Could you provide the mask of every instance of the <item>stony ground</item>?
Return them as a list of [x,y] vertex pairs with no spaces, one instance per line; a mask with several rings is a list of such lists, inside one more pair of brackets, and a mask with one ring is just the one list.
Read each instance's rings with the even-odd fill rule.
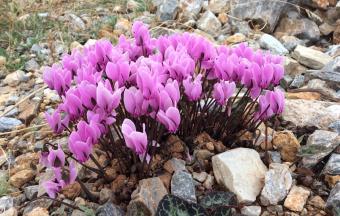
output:
[[[98,0],[94,1],[30,0],[6,0],[0,6],[0,194],[0,216],[31,215],[85,215],[82,211],[73,209],[68,205],[81,206],[91,215],[95,212],[100,215],[132,215],[141,207],[149,214],[154,214],[158,201],[166,194],[170,193],[195,203],[204,194],[213,190],[229,190],[236,194],[239,202],[246,203],[235,210],[244,215],[340,215],[340,103],[340,3],[334,0],[266,1],[236,0],[166,0],[143,1],[139,0],[120,1]],[[42,66],[49,65],[74,48],[80,48],[96,39],[104,37],[115,42],[120,34],[130,34],[131,23],[137,19],[149,24],[154,36],[186,31],[195,32],[218,44],[233,45],[244,41],[255,49],[262,49],[285,56],[285,77],[282,86],[286,91],[286,108],[279,127],[268,128],[262,127],[255,140],[253,134],[245,134],[241,139],[247,143],[247,148],[228,149],[220,142],[212,139],[206,134],[202,134],[195,139],[195,151],[191,162],[186,161],[184,143],[171,136],[168,159],[157,155],[153,166],[156,176],[138,182],[134,176],[129,177],[119,173],[117,161],[108,161],[104,154],[96,152],[99,161],[104,165],[109,165],[111,182],[103,182],[84,170],[80,171],[80,178],[87,180],[87,186],[97,196],[98,202],[88,201],[77,183],[64,190],[58,198],[62,203],[46,199],[38,199],[45,194],[39,183],[49,175],[43,175],[38,153],[46,141],[63,144],[68,143],[65,137],[55,137],[45,123],[43,114],[46,110],[53,109],[59,100],[58,96],[44,86],[42,79]]]

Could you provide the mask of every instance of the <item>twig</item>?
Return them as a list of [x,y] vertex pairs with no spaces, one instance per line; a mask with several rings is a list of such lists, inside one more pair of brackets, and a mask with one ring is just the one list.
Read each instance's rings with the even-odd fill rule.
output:
[[[22,132],[32,130],[30,129],[35,129],[43,127],[48,125],[46,122],[45,124],[37,125],[36,125],[29,127],[21,129],[11,131],[7,132],[0,133],[0,136],[8,135],[9,134]],[[47,130],[46,132],[48,132]]]

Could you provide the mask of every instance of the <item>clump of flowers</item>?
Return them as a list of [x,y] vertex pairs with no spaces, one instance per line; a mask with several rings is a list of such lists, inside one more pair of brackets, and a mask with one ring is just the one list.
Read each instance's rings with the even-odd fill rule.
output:
[[42,163],[54,171],[54,177],[43,184],[52,198],[66,185],[74,182],[77,178],[74,162],[83,164],[90,159],[98,165],[98,169],[90,168],[100,176],[103,176],[103,170],[93,156],[92,152],[95,146],[105,151],[110,159],[117,158],[123,166],[126,162],[143,165],[139,166],[141,174],[147,172],[156,148],[166,148],[163,138],[170,134],[175,134],[184,140],[192,138],[205,130],[215,137],[222,138],[227,143],[238,138],[241,131],[253,131],[263,122],[283,112],[284,106],[284,94],[276,88],[283,76],[282,57],[259,51],[254,51],[245,44],[241,44],[235,47],[217,46],[199,36],[187,33],[151,38],[147,26],[140,22],[135,22],[132,29],[134,39],[127,39],[122,35],[115,46],[106,40],[99,40],[93,45],[84,47],[82,51],[75,50],[69,55],[65,55],[60,63],[56,63],[46,69],[43,77],[49,88],[57,91],[62,101],[52,114],[46,113],[46,120],[55,133],[69,133],[67,154],[58,146],[52,146],[41,154]]

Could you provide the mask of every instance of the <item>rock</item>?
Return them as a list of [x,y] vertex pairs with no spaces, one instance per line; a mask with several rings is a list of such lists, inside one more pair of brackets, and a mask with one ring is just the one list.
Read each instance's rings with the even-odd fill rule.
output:
[[195,18],[200,12],[202,7],[203,1],[201,0],[180,0],[179,2],[182,16],[189,18]]
[[114,194],[111,189],[105,188],[104,188],[100,191],[99,196],[99,203],[103,204],[104,203],[108,201],[113,201],[114,195]]
[[30,181],[34,178],[35,174],[36,173],[32,170],[28,169],[20,171],[19,171],[9,178],[9,183],[13,186],[17,188],[19,188],[25,184],[26,183]]
[[215,37],[216,36],[217,36],[219,31],[220,31],[222,25],[221,24],[217,17],[210,11],[206,11],[197,22],[197,27],[201,30],[210,34]]
[[282,45],[280,41],[279,41],[274,37],[268,34],[264,34],[260,37],[259,42],[260,46],[265,49],[270,50],[273,54],[284,55],[288,53],[289,53],[287,49]]
[[339,135],[340,133],[340,120],[338,120],[333,122],[329,125],[329,129],[333,131],[338,133]]
[[131,24],[129,20],[124,18],[119,18],[117,21],[116,25],[115,23],[115,30],[119,31],[119,33],[123,34],[127,32],[131,29]]
[[309,204],[319,209],[323,209],[321,210],[325,209],[325,205],[326,205],[325,201],[319,196],[315,196],[311,198],[308,203]]
[[123,210],[118,206],[113,204],[114,203],[108,202],[98,208],[96,211],[96,215],[99,216],[124,216],[125,214]]
[[214,184],[215,183],[214,178],[212,175],[208,174],[206,179],[203,184],[203,185],[207,190],[211,190]]
[[24,191],[25,195],[28,200],[32,200],[33,198],[37,197],[39,186],[40,185],[34,185],[26,187],[25,186]]
[[36,207],[38,208],[35,208],[26,215],[28,216],[49,216],[49,213],[47,209],[40,207]]
[[263,1],[243,0],[235,0],[231,6],[231,16],[239,19],[246,20],[252,20],[256,23],[258,23],[261,27],[265,26],[263,30],[267,33],[272,33],[275,28],[283,10],[286,5],[285,0],[280,2],[274,1]]
[[229,29],[228,32],[229,34],[231,31],[231,27],[228,22],[228,24],[225,23],[227,23],[229,19],[227,13],[219,13],[218,16],[219,21],[223,24],[225,24],[227,25],[224,25],[224,29]]
[[25,63],[24,68],[26,71],[30,71],[34,72],[38,70],[39,70],[40,66],[34,59],[31,59]]
[[326,102],[322,101],[297,99],[298,100],[286,99],[285,102],[285,109],[282,116],[284,120],[292,122],[296,126],[302,127],[307,126],[314,126],[321,129],[328,129],[329,124],[339,119],[340,117],[340,106],[338,103]]
[[333,31],[334,33],[335,27],[331,25],[326,22],[324,23],[323,24],[319,26],[319,29],[322,34],[326,36],[332,33]]
[[40,104],[40,100],[39,102],[35,101],[28,100],[19,105],[20,115],[19,113],[18,119],[19,119],[27,125],[29,125],[31,121],[35,118],[38,112]]
[[339,89],[340,87],[340,56],[338,56],[332,61],[331,61],[324,67],[319,71],[315,71],[309,74],[310,77],[317,78],[326,81],[329,85],[331,87],[335,89]]
[[153,177],[155,178],[150,178],[141,180],[137,189],[132,193],[131,197],[132,199],[129,204],[127,208],[127,215],[139,215],[143,213],[145,215],[154,215],[156,211],[158,204],[163,197],[167,194],[168,194],[167,191],[159,177]]
[[315,165],[321,160],[335,149],[340,143],[340,136],[338,136],[338,133],[322,130],[315,130],[314,133],[309,136],[306,145],[301,148],[300,153],[303,157],[302,160],[303,165],[307,167],[311,167]]
[[14,201],[12,197],[8,196],[4,196],[0,198],[0,210],[7,210],[13,207],[14,205]]
[[218,183],[224,186],[237,195],[239,201],[243,203],[250,203],[255,201],[257,196],[260,192],[263,186],[265,174],[267,169],[261,160],[258,152],[252,149],[242,148],[236,148],[214,156],[212,158],[213,169],[216,180]]
[[340,56],[340,44],[336,45],[333,45],[329,46],[326,52],[326,54],[327,54],[332,57],[334,58],[338,56]]
[[326,204],[326,208],[328,212],[333,213],[333,215],[338,215],[338,214],[340,211],[340,180],[336,185],[331,191],[327,200]]
[[295,88],[299,88],[304,85],[305,77],[302,75],[296,75],[293,80],[291,84],[290,83],[290,87]]
[[298,45],[305,45],[304,41],[301,40],[294,36],[286,35],[285,35],[281,37],[280,40],[285,48],[290,51],[293,51],[296,47]]
[[237,33],[233,35],[228,37],[227,39],[226,37],[225,43],[228,44],[235,44],[243,42],[246,40],[246,36],[244,34],[240,33]]
[[17,71],[11,73],[7,75],[3,81],[3,83],[12,87],[16,87],[20,82],[25,81],[28,79],[25,74],[26,73],[21,70],[17,70]]
[[208,10],[209,10],[214,13],[217,14],[224,12],[227,12],[229,10],[230,6],[230,1],[228,0],[210,0],[208,6]]
[[340,26],[339,28],[340,24],[340,20],[338,18],[338,21],[336,23],[336,28],[334,29],[333,36],[333,43],[336,44],[340,44]]
[[283,164],[272,163],[269,167],[269,171],[265,174],[265,184],[263,190],[262,190],[260,199],[262,204],[266,206],[271,205],[276,205],[286,197],[292,185],[292,177],[290,173],[289,168],[287,165]]
[[61,100],[59,95],[56,93],[57,92],[48,88],[44,90],[44,98],[49,101],[53,103],[60,102],[60,100]]
[[340,175],[340,154],[333,153],[331,156],[323,169],[322,173],[324,174],[335,175]]
[[186,162],[180,159],[175,158],[171,158],[173,159],[167,161],[164,165],[164,169],[170,173],[172,173],[176,171],[181,171],[186,170],[185,163]]
[[[42,209],[49,209],[49,207],[53,204],[53,200],[45,199],[36,199],[38,200],[33,200],[26,205],[23,210],[23,215],[27,215],[29,213],[34,211],[34,209],[36,209],[40,211]],[[45,215],[44,213],[43,215]]]
[[79,196],[81,192],[81,187],[79,183],[77,182],[72,183],[74,184],[70,184],[64,187],[61,191],[63,195],[67,198],[72,200]]
[[244,21],[234,20],[233,23],[232,27],[232,31],[236,33],[240,33],[246,36],[247,36],[253,31],[250,27],[248,22]]
[[320,69],[324,67],[325,65],[331,61],[332,61],[332,58],[326,54],[314,49],[305,47],[300,45],[298,45],[295,49],[293,53],[293,59],[294,57],[297,61],[306,66],[313,69]]
[[74,49],[81,50],[83,47],[84,46],[77,41],[73,41],[70,45],[70,50],[73,51]]
[[289,57],[285,57],[284,67],[286,76],[287,75],[291,75],[292,76],[299,75],[305,72],[306,70],[306,68],[298,63],[297,61]]
[[19,120],[14,118],[4,117],[0,117],[0,132],[2,132],[9,131],[22,124],[23,123]]
[[165,21],[169,20],[173,20],[176,18],[178,11],[179,5],[179,1],[177,0],[162,0],[162,2],[158,5],[156,14],[158,21],[162,22]]
[[192,174],[193,178],[199,182],[201,182],[201,183],[205,181],[208,175],[206,172],[196,173],[198,172],[193,172]]
[[275,151],[268,151],[269,159],[270,159],[270,163],[282,163],[281,158],[281,156],[279,152]]
[[275,148],[277,148],[280,152],[281,156],[284,161],[293,162],[296,160],[296,155],[298,152],[300,148],[300,144],[296,137],[295,136],[291,131],[283,131],[279,132],[275,132],[274,135],[272,142]]
[[66,19],[71,23],[71,28],[77,31],[81,30],[85,30],[86,26],[83,20],[79,17],[74,14],[71,13],[66,15]]
[[194,183],[192,177],[188,172],[182,171],[177,171],[173,174],[171,182],[171,194],[190,202],[196,203],[197,202],[195,192],[195,188]]
[[241,209],[241,213],[246,216],[260,216],[261,212],[261,207],[259,206],[246,206]]
[[4,67],[6,64],[7,60],[5,56],[0,56],[0,68]]
[[300,212],[303,210],[304,206],[305,205],[310,194],[310,191],[302,187],[296,186],[294,185],[290,191],[284,203],[284,207],[285,207],[293,211]]
[[297,93],[291,92],[287,92],[286,94],[286,98],[291,99],[296,99],[313,100],[320,100],[321,96],[321,94],[317,92],[295,92]]
[[316,23],[309,19],[305,18],[287,17],[283,17],[285,18],[282,18],[275,31],[275,36],[276,38],[280,38],[285,35],[290,36],[295,36],[300,39],[305,40],[310,43],[318,41],[320,37],[320,32],[318,27]]
[[18,214],[18,212],[16,208],[13,207],[9,209],[0,214],[0,216],[17,216]]

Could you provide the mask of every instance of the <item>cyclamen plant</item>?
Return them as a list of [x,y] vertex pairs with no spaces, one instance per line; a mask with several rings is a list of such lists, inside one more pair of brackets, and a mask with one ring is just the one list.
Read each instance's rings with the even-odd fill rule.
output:
[[74,182],[77,178],[75,161],[83,165],[91,158],[98,168],[86,167],[97,173],[99,177],[104,177],[105,172],[92,154],[95,144],[104,151],[110,159],[118,158],[122,170],[126,170],[129,164],[139,164],[140,173],[148,173],[156,148],[166,148],[166,144],[162,141],[168,134],[175,134],[184,140],[191,139],[205,130],[216,138],[221,138],[227,143],[238,138],[243,131],[253,131],[263,122],[283,112],[284,106],[284,94],[276,88],[283,76],[284,72],[282,64],[284,58],[259,51],[254,51],[243,43],[235,47],[217,46],[199,36],[187,33],[152,38],[146,25],[140,22],[134,22],[132,29],[134,39],[129,40],[122,35],[115,47],[108,40],[99,40],[93,45],[84,47],[82,51],[75,50],[69,55],[65,55],[60,63],[55,63],[44,71],[43,78],[46,84],[60,95],[62,101],[52,114],[46,113],[47,122],[56,134],[69,133],[68,151],[52,144],[41,153],[41,162],[55,173],[51,180],[44,182],[44,186],[49,196],[53,198],[65,186]]

